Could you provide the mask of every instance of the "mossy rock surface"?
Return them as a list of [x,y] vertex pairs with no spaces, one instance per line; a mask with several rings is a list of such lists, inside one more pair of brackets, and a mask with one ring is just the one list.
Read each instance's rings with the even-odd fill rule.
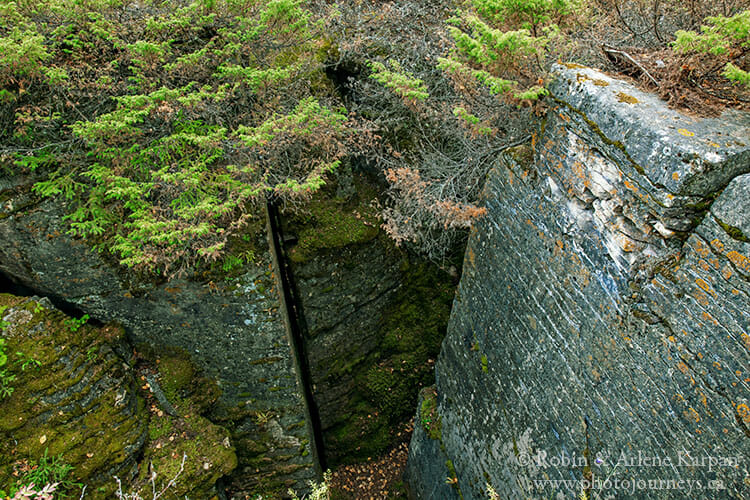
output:
[[86,486],[86,499],[113,499],[116,486],[113,475],[122,478],[124,492],[140,491],[145,495],[151,495],[149,475],[156,471],[156,486],[162,489],[172,478],[178,478],[162,499],[208,499],[216,495],[215,482],[236,467],[237,459],[227,431],[201,415],[220,396],[217,385],[202,377],[185,352],[177,349],[161,349],[159,358],[139,363],[138,371],[153,371],[176,414],[170,416],[159,405],[146,384],[138,384],[138,372],[117,352],[128,352],[123,329],[116,325],[93,326],[59,312],[48,300],[0,294],[0,328],[6,385],[12,385],[12,393],[0,400],[0,409],[5,417],[0,420],[0,489],[7,489],[17,481],[15,473],[44,456],[56,457],[73,467],[69,479]]
[[87,498],[111,498],[113,487],[112,474],[125,475],[135,470],[136,459],[146,440],[148,419],[128,365],[114,350],[125,332],[115,324],[96,327],[74,321],[56,309],[46,299],[22,298],[0,293],[0,307],[3,311],[0,336],[4,339],[4,351],[7,356],[6,373],[15,376],[11,383],[14,392],[0,401],[0,485],[11,485],[16,479],[12,471],[25,461],[36,461],[46,453],[49,457],[61,455],[63,461],[74,467],[71,478],[87,485]]
[[164,488],[172,479],[177,478],[174,485],[163,498],[176,500],[185,498],[208,499],[216,496],[215,484],[218,479],[230,473],[237,465],[237,458],[227,431],[223,428],[213,424],[203,416],[186,414],[174,417],[165,414],[152,416],[149,428],[150,441],[145,451],[143,464],[150,464],[149,467],[141,467],[138,480],[144,495],[150,493],[149,476],[149,469],[157,474],[156,479],[157,487]]
[[175,481],[162,498],[166,500],[187,498],[196,499],[213,498],[217,495],[216,484],[218,479],[232,472],[237,466],[238,461],[229,431],[206,418],[204,414],[219,399],[220,391],[215,381],[205,378],[188,353],[179,348],[171,347],[140,345],[138,352],[138,369],[145,384],[143,386],[150,415],[148,432],[149,440],[145,448],[139,475],[132,488],[146,498],[151,491],[150,478],[155,472],[157,488],[163,489],[171,481]]
[[355,175],[353,182],[357,195],[348,198],[332,193],[332,189],[326,189],[316,194],[303,210],[287,217],[287,223],[298,236],[297,242],[289,252],[289,257],[293,262],[302,263],[328,251],[339,249],[350,245],[367,243],[379,235],[380,220],[375,202],[376,192],[360,177]]

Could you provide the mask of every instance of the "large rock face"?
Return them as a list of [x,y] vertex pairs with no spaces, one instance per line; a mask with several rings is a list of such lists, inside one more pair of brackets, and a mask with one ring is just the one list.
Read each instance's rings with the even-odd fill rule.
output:
[[376,210],[370,204],[375,196],[369,183],[357,175],[352,183],[352,192],[348,197],[335,193],[312,201],[307,212],[287,218],[286,231],[292,242],[288,248],[301,313],[304,318],[304,348],[309,365],[313,397],[318,411],[329,466],[374,456],[386,450],[398,436],[402,424],[409,416],[419,388],[432,383],[434,362],[444,335],[455,285],[452,278],[436,266],[421,262],[399,250],[379,232],[379,221]]
[[488,213],[471,235],[459,291],[436,370],[438,413],[442,422],[441,447],[425,445],[426,433],[415,433],[408,471],[413,491],[429,491],[430,484],[446,480],[423,466],[429,453],[433,462],[452,461],[464,499],[485,498],[487,482],[505,499],[579,495],[588,486],[579,480],[594,480],[592,493],[626,498],[746,498],[750,489],[750,371],[750,175],[742,175],[750,170],[750,116],[727,113],[719,119],[694,119],[669,110],[655,98],[588,68],[560,68],[552,92],[555,100],[542,132],[535,140],[534,160],[523,150],[505,156],[488,178],[484,196]]
[[179,347],[191,354],[198,365],[219,383],[223,395],[211,415],[213,421],[231,428],[233,441],[238,450],[239,466],[235,475],[235,488],[266,492],[285,491],[289,486],[303,488],[315,475],[305,408],[295,373],[293,357],[271,261],[264,222],[252,227],[246,236],[256,261],[227,273],[155,283],[129,276],[84,243],[68,237],[60,208],[52,201],[40,201],[29,191],[34,179],[4,177],[0,182],[0,271],[41,294],[52,295],[73,303],[94,318],[119,321],[126,329],[133,342]]
[[166,488],[174,498],[217,498],[216,481],[236,468],[237,460],[226,430],[211,423],[202,414],[217,392],[209,382],[197,376],[186,355],[163,354],[156,367],[144,368],[145,372],[156,371],[150,383],[158,387],[160,379],[171,402],[167,402],[171,416],[165,413],[147,390],[149,385],[140,386],[141,371],[133,366],[132,352],[121,327],[112,323],[99,327],[86,324],[86,318],[71,318],[54,308],[48,299],[27,298],[0,293],[0,409],[4,416],[0,428],[0,485],[6,490],[15,482],[22,486],[32,480],[25,475],[44,458],[63,461],[72,468],[67,479],[86,487],[86,499],[112,499],[118,486],[114,476],[121,480],[124,492],[140,492],[142,496],[151,495],[151,474],[155,472],[157,489]]
[[111,475],[130,476],[135,469],[137,460],[147,440],[148,415],[138,394],[134,376],[130,367],[117,352],[124,334],[122,329],[113,325],[98,328],[80,324],[54,308],[47,299],[37,300],[0,293],[0,361],[0,410],[3,416],[0,420],[0,484],[5,489],[16,480],[24,462],[35,461],[46,455],[51,458],[61,455],[66,463],[73,465],[76,479],[87,484],[92,498],[108,497],[96,488],[101,487],[111,496],[114,486]]

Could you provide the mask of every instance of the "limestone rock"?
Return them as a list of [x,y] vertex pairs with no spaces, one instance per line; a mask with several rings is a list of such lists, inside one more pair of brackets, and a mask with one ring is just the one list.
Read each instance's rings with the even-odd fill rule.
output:
[[16,378],[2,385],[12,388],[12,393],[0,400],[0,484],[9,485],[15,479],[12,475],[15,466],[25,460],[37,461],[45,454],[50,457],[62,456],[64,461],[73,466],[75,480],[88,485],[89,498],[108,498],[114,488],[113,475],[128,476],[134,474],[137,459],[146,442],[148,418],[137,389],[131,368],[117,352],[124,333],[121,327],[113,325],[95,327],[77,322],[57,310],[46,299],[22,298],[0,293],[0,339],[4,340],[3,349],[8,359],[4,367],[6,374]]
[[[746,457],[750,455],[750,377],[750,296],[748,288],[748,201],[750,161],[750,115],[726,113],[719,119],[697,119],[670,110],[654,97],[593,70],[573,66],[561,69],[552,90],[554,98],[543,132],[536,137],[533,162],[518,163],[527,154],[505,155],[488,178],[483,196],[488,212],[470,236],[461,283],[435,372],[445,456],[454,464],[464,499],[486,498],[485,483],[489,482],[503,499],[576,497],[587,488],[581,480],[599,480],[597,493],[623,498],[746,498],[750,490],[750,474]],[[429,449],[423,433],[415,433],[411,448],[422,458],[409,462],[409,480],[425,486],[441,480],[425,463],[424,450]],[[433,463],[446,460],[436,453]]]
[[[168,280],[146,279],[123,271],[110,257],[92,250],[89,243],[71,238],[67,233],[64,208],[56,201],[38,199],[30,190],[34,177],[2,178],[0,192],[0,272],[35,291],[71,302],[94,318],[122,323],[132,344],[179,347],[189,353],[204,373],[218,382],[222,395],[209,416],[214,423],[231,429],[233,442],[262,441],[263,431],[255,424],[254,415],[258,412],[272,412],[278,416],[280,424],[301,442],[310,443],[306,425],[297,425],[306,419],[303,399],[295,375],[291,347],[282,315],[281,302],[276,288],[263,219],[247,229],[246,239],[237,244],[252,247],[256,259],[229,273],[223,271]],[[259,475],[255,469],[279,479],[273,483],[284,493],[290,483],[301,490],[315,475],[309,444],[302,450],[297,446],[262,454],[240,453],[240,462],[234,477],[237,488],[251,487]]]

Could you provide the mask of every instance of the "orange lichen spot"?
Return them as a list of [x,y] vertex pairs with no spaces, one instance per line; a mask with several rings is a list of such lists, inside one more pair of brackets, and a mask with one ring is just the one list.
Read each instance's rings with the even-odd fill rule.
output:
[[677,130],[677,132],[682,135],[687,137],[691,137],[695,135],[694,133],[686,129],[682,128]]
[[694,290],[693,296],[698,302],[700,304],[704,306],[708,306],[709,304],[708,296],[701,291],[699,290]]
[[668,338],[670,342],[675,343],[676,341],[675,337],[671,335]]
[[632,252],[638,249],[639,245],[633,240],[628,238],[623,238],[623,241],[621,247],[624,252]]
[[724,249],[724,245],[722,241],[718,239],[714,238],[710,243],[713,248],[719,253],[723,253]]
[[719,324],[718,321],[707,312],[703,311],[702,314],[702,318],[706,321],[713,323],[714,325],[718,325]]
[[704,356],[703,355],[703,354],[699,352],[698,354],[697,352],[697,356],[699,360],[702,360]]
[[467,254],[468,260],[471,266],[475,268],[475,253],[471,247],[470,246],[467,250]]
[[627,189],[632,190],[630,191],[636,192],[639,190],[638,189],[633,183],[628,180],[624,180],[623,183]]
[[735,295],[739,295],[739,290],[733,288],[731,291],[732,294]]
[[570,118],[566,115],[562,113],[559,113],[559,116],[562,120],[566,122],[570,122]]
[[[684,412],[683,413],[685,417],[689,419],[693,419],[696,423],[700,422],[700,416],[699,414],[694,408],[690,407],[689,409]],[[695,431],[698,432],[700,431]]]
[[715,361],[711,364],[713,364],[713,366],[719,370],[723,369],[722,368],[719,362]]
[[704,407],[708,408],[707,399],[706,395],[701,391],[699,391],[699,397]]
[[678,172],[674,172],[672,175],[673,180],[678,181],[679,179],[679,174]]
[[[721,271],[722,275],[726,280],[730,279],[733,273],[730,267],[728,266],[724,266]],[[732,290],[733,294],[736,290]]]
[[736,370],[735,373],[738,377],[740,377],[742,373],[740,370]]
[[679,369],[683,374],[687,375],[689,374],[689,370],[688,366],[682,361],[677,364],[678,371]]
[[627,94],[623,92],[618,92],[616,95],[618,99],[619,102],[624,102],[630,104],[635,104],[640,102],[637,98],[631,95]]
[[674,397],[675,400],[680,401],[685,401],[685,399],[681,394],[677,393],[676,393]]
[[710,267],[708,263],[705,260],[701,259],[700,261],[699,259],[698,265],[705,271],[710,271]]
[[585,169],[583,164],[579,161],[575,161],[572,166],[572,170],[574,174],[578,177],[582,179],[585,179],[586,175],[585,174]]
[[750,272],[750,259],[744,255],[736,251],[729,251],[726,255],[729,260],[737,267]]
[[715,297],[716,293],[712,288],[706,281],[701,278],[699,278],[695,280],[695,282],[700,288],[711,295]]
[[747,335],[749,334],[743,332],[740,336],[746,348],[746,349],[750,351],[750,335]]
[[700,240],[696,240],[694,244],[693,245],[694,250],[701,256],[705,258],[706,257],[710,254],[710,249]]
[[720,145],[714,142],[710,141],[708,141],[708,145],[715,148],[719,148],[720,146]]
[[741,403],[736,408],[737,413],[745,424],[750,424],[750,408],[747,404]]
[[667,193],[666,198],[671,201],[672,200],[674,199],[674,195],[670,193]]

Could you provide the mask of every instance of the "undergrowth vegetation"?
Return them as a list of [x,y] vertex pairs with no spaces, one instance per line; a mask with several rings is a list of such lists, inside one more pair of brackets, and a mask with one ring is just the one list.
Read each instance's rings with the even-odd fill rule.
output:
[[240,0],[141,2],[122,0],[0,2],[0,101],[0,130],[4,161],[42,176],[34,188],[38,194],[68,201],[72,210],[68,218],[73,234],[91,239],[99,249],[115,254],[124,266],[173,275],[200,261],[218,260],[230,234],[238,232],[254,214],[253,207],[270,196],[295,204],[305,200],[324,183],[324,176],[336,168],[346,152],[345,144],[352,131],[345,109],[333,99],[317,53],[324,37],[322,22],[299,0],[244,1]]
[[384,230],[398,243],[409,244],[434,260],[444,261],[474,221],[485,213],[476,204],[486,173],[500,152],[527,139],[541,107],[551,63],[572,58],[622,71],[601,54],[605,48],[667,50],[676,57],[676,79],[701,91],[707,78],[719,75],[748,88],[749,17],[747,0],[735,0],[714,4],[692,0],[465,0],[457,7],[451,2],[342,2],[338,5],[302,0],[40,0],[0,0],[0,168],[4,172],[34,172],[36,193],[67,202],[69,230],[129,268],[168,276],[185,272],[199,263],[224,260],[229,240],[242,232],[269,196],[296,210],[303,206],[342,162],[359,158],[374,166],[388,185],[388,200],[381,215]]

